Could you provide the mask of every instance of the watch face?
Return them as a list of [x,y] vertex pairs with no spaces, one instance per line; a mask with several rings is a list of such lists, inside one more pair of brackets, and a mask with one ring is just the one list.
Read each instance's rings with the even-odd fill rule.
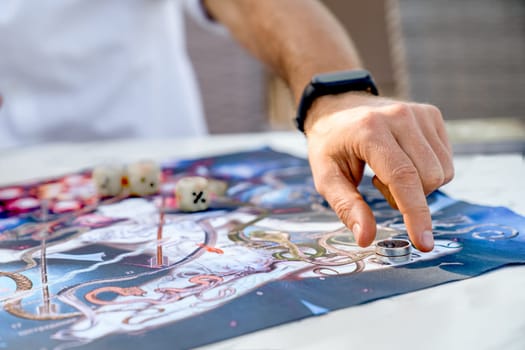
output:
[[312,80],[312,84],[318,84],[322,85],[336,83],[340,83],[346,81],[350,81],[366,79],[370,79],[369,73],[367,71],[359,70],[354,70],[352,71],[348,71],[328,73],[316,75]]

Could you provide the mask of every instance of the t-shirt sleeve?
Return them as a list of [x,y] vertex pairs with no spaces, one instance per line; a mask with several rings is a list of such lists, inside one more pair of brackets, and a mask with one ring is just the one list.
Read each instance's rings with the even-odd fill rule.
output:
[[184,5],[186,12],[190,14],[193,19],[202,26],[209,30],[222,35],[228,35],[228,29],[212,18],[206,9],[202,0],[184,0]]

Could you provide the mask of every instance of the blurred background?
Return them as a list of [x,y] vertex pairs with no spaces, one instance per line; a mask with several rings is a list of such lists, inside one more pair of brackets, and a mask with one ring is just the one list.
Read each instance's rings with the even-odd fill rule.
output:
[[[478,152],[489,153],[515,151],[525,153],[525,0],[433,0],[429,1],[409,0],[377,0],[365,2],[358,0],[323,0],[325,4],[334,12],[353,38],[365,64],[372,73],[383,95],[431,103],[440,107],[446,120],[456,152]],[[201,88],[210,132],[215,133],[251,132],[293,128],[294,111],[289,92],[282,82],[270,73],[227,36],[220,36],[201,27],[188,17],[187,22],[189,52],[195,67]]]

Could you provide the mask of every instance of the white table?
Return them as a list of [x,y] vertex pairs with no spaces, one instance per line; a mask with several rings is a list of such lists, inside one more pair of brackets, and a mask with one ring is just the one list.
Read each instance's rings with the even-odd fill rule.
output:
[[[279,349],[405,349],[412,347],[428,349],[525,349],[525,266],[504,268],[470,279],[361,305],[250,334],[205,347],[207,349],[231,349],[242,350]],[[300,156],[306,155],[304,138],[298,133],[265,133],[217,136],[195,139],[143,141],[132,140],[75,144],[55,144],[0,152],[0,185],[38,178],[59,175],[113,160],[124,162],[146,158],[160,160],[208,155],[254,148],[265,145]],[[487,205],[504,205],[525,216],[525,161],[520,154],[484,156],[461,156],[455,158],[456,179],[443,190],[456,198]]]

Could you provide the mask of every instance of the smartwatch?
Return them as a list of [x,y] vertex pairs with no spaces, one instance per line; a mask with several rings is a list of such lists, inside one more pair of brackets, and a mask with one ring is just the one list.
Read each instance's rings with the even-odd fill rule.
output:
[[296,125],[299,130],[304,133],[304,125],[308,111],[316,98],[326,95],[338,94],[351,91],[362,91],[370,93],[377,96],[378,92],[377,88],[369,72],[365,70],[351,70],[347,71],[343,71],[321,74],[314,76],[309,84],[305,88],[298,107],[296,121]]

